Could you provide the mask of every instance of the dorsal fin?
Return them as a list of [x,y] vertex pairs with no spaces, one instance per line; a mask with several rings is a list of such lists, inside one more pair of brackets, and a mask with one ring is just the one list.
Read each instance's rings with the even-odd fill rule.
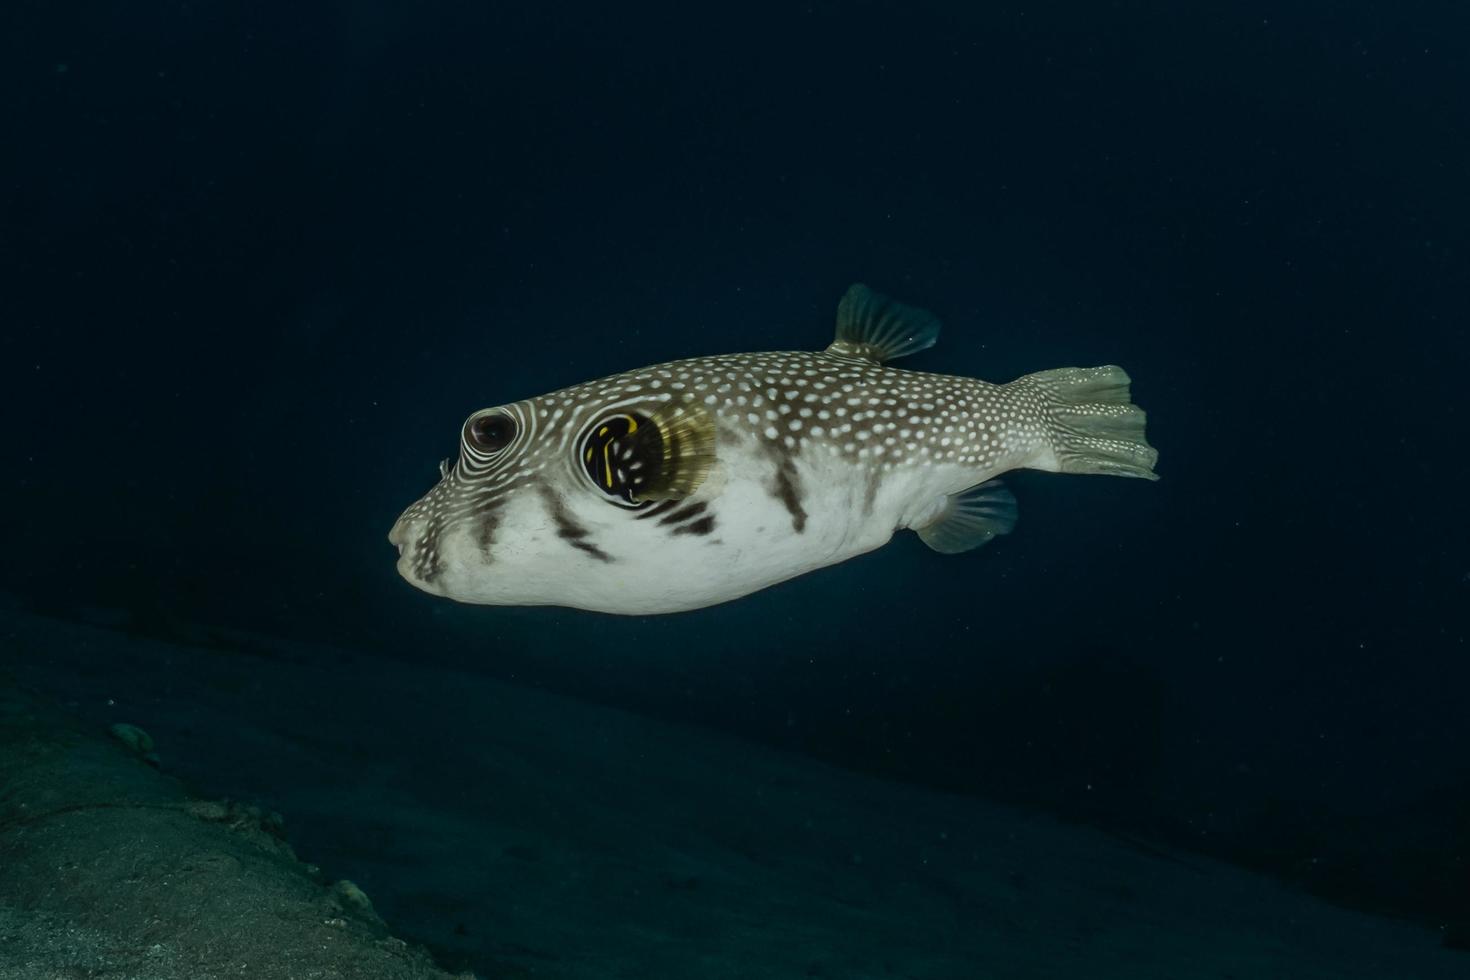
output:
[[827,349],[828,353],[840,356],[855,357],[880,363],[921,351],[935,345],[940,329],[940,320],[928,311],[898,303],[862,284],[854,284],[847,291],[839,304],[837,315],[836,340]]

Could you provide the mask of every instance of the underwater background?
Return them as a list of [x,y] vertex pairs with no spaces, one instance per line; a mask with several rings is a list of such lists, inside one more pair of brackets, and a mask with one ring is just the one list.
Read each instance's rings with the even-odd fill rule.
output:
[[[466,911],[502,882],[472,873],[414,895],[450,858],[371,865],[392,833],[345,848],[328,799],[293,825],[292,792],[314,780],[312,718],[339,749],[358,729],[412,753],[424,784],[460,786],[482,729],[577,748],[596,711],[719,738],[730,760],[792,759],[1094,830],[1156,850],[1258,871],[1293,894],[1422,929],[1422,950],[1448,950],[1423,971],[1386,961],[1365,976],[1447,976],[1470,965],[1470,538],[1465,519],[1470,416],[1470,8],[1458,3],[908,3],[520,5],[430,3],[10,3],[0,15],[5,142],[0,157],[0,358],[5,406],[6,634],[0,669],[87,719],[174,732],[173,770],[207,792],[281,810],[300,857],[361,883],[392,928],[477,976],[785,976],[771,966],[699,971],[709,937],[618,939],[628,958],[585,974],[560,965],[554,936],[528,954]],[[859,280],[939,315],[941,342],[900,366],[999,381],[1060,365],[1122,364],[1160,455],[1158,484],[1020,472],[1007,478],[1021,505],[1017,531],[977,552],[943,557],[902,532],[886,548],[719,607],[665,617],[615,617],[563,609],[466,607],[420,593],[398,578],[386,531],[434,481],[469,412],[631,368],[698,354],[825,347],[842,290]],[[585,795],[637,798],[691,826],[725,805],[681,777],[673,749],[597,764],[641,773]],[[270,733],[272,712],[293,712],[292,745],[251,744],[260,773],[182,750],[230,740],[184,709],[220,696],[218,656],[229,656],[230,710]],[[882,969],[800,960],[795,976],[1033,976],[1014,963],[971,974],[897,958]],[[1207,973],[1216,949],[1200,940],[1201,976],[1301,976],[1277,965]],[[587,775],[546,764],[538,778],[573,802]],[[528,890],[567,868],[509,851]],[[388,785],[352,797],[353,813],[406,806]],[[375,748],[341,756],[343,782],[372,772]],[[819,799],[832,822],[851,804],[840,780]],[[584,909],[615,934],[622,898]],[[1088,967],[1082,945],[1078,976],[1181,975]],[[481,702],[445,675],[499,684]],[[697,872],[664,883],[697,904]]]

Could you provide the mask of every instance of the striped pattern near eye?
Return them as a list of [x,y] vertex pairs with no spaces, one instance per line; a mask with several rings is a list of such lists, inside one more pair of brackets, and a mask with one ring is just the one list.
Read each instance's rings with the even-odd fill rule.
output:
[[466,475],[481,473],[500,466],[502,461],[511,455],[511,450],[525,443],[533,436],[536,425],[533,414],[523,410],[521,405],[517,403],[475,413],[466,420],[461,432],[461,465]]

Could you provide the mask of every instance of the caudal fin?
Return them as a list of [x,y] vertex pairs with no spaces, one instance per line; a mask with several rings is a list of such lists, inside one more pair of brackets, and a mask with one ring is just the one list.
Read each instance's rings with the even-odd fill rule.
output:
[[1059,472],[1101,474],[1158,480],[1153,470],[1159,453],[1146,442],[1144,411],[1130,402],[1129,375],[1120,367],[1111,365],[1089,368],[1064,368],[1034,373],[1025,377],[1045,394],[1053,447]]

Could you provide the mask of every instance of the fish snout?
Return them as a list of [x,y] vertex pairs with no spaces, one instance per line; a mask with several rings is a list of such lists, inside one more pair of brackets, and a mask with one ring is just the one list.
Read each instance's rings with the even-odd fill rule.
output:
[[396,568],[399,575],[406,581],[420,590],[434,594],[443,594],[442,585],[437,581],[444,568],[437,554],[437,540],[431,542],[424,536],[428,525],[421,515],[406,514],[397,520],[389,532],[388,540],[397,550]]
[[406,545],[409,539],[409,524],[402,515],[395,522],[388,534],[388,541],[395,546],[400,556],[402,556]]

